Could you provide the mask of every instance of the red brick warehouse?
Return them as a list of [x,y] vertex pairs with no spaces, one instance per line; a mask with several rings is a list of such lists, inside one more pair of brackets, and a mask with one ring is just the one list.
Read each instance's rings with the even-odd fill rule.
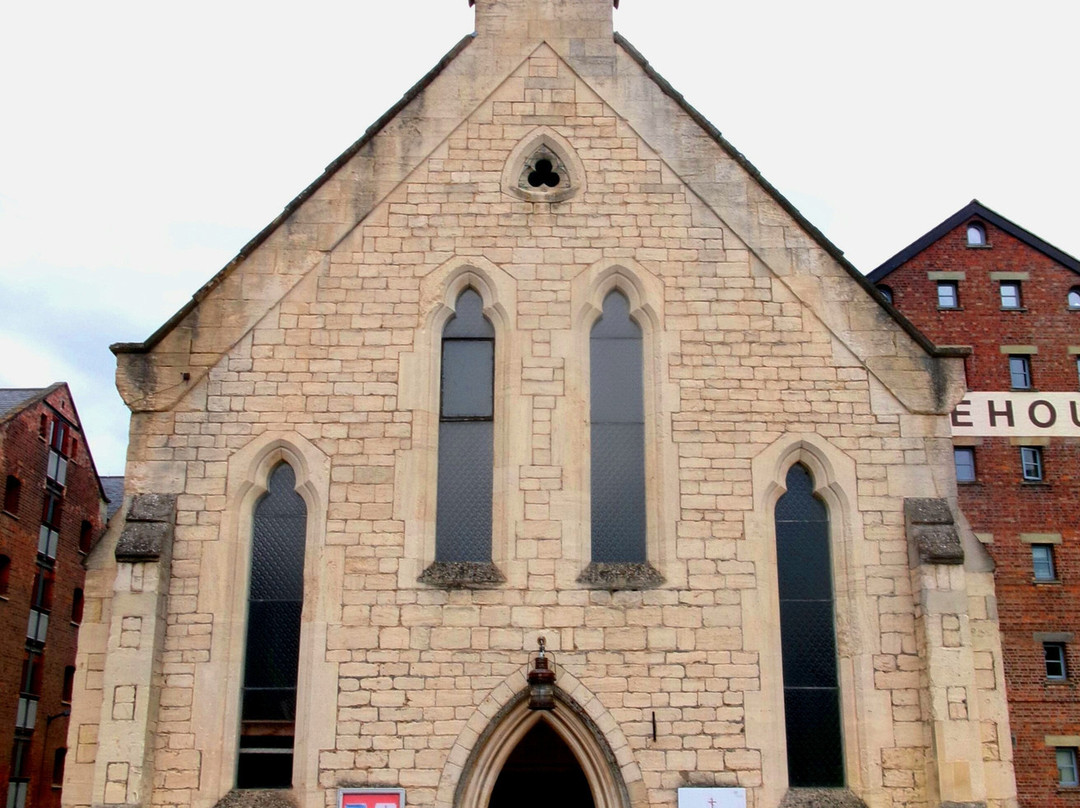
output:
[[84,558],[104,528],[107,516],[105,491],[96,472],[68,386],[61,382],[44,389],[0,389],[0,472],[4,480],[4,497],[0,520],[0,775],[6,808],[54,808],[60,805],[60,792],[67,749],[68,720],[75,669],[77,633],[83,614]]
[[1020,805],[1035,808],[1080,805],[1080,699],[1080,650],[1075,641],[1080,622],[1080,387],[1080,262],[974,200],[868,275],[890,302],[938,345],[970,345],[972,352],[965,362],[969,394],[953,415],[953,434],[960,507],[993,560]]

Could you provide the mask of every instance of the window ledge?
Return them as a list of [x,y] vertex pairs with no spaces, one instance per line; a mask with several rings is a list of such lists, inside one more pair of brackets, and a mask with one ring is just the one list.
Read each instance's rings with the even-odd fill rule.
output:
[[493,562],[456,562],[436,561],[426,568],[419,577],[418,581],[432,586],[450,589],[492,588],[505,582],[505,577]]
[[1029,309],[1026,307],[1004,307],[1004,306],[1000,308],[1000,311],[1005,312],[1009,312],[1026,313]]
[[665,581],[662,575],[648,563],[628,562],[593,562],[588,565],[576,580],[589,588],[611,590],[634,590],[651,589],[661,586]]
[[12,519],[18,521],[19,517],[14,513],[5,509],[5,510],[0,511],[3,515],[7,516]]
[[972,249],[981,250],[990,249],[994,246],[988,243],[986,244],[966,244],[967,249]]
[[1052,486],[1048,483],[1044,481],[1034,480],[1022,480],[1020,484],[1024,487],[1038,489],[1050,489]]
[[1037,586],[1048,585],[1053,586],[1062,584],[1062,580],[1057,578],[1051,579],[1036,579],[1032,578],[1032,584]]
[[941,312],[957,312],[964,311],[964,306],[946,307],[938,306],[937,310]]

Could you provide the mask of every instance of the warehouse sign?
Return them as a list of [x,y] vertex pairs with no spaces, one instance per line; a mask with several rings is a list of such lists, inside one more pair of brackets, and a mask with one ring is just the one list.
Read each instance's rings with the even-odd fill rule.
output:
[[1055,437],[1080,437],[1080,393],[969,392],[951,414],[952,435],[956,437],[1007,436],[1014,437],[1050,436]]
[[338,792],[338,808],[405,808],[405,793],[403,788],[340,788]]

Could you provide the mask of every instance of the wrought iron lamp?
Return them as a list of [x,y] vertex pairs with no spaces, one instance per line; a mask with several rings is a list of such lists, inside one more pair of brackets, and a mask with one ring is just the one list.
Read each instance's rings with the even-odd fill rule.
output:
[[528,706],[530,710],[553,710],[555,705],[554,694],[555,672],[547,666],[549,661],[545,654],[546,640],[542,635],[538,640],[539,651],[538,656],[534,658],[532,667],[527,674],[527,678],[529,689],[529,702]]

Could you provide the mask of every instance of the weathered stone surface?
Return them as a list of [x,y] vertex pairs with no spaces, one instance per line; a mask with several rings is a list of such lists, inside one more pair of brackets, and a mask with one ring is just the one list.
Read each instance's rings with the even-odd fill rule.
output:
[[964,553],[959,533],[948,505],[944,499],[934,498],[909,498],[904,501],[905,518],[909,542],[913,544],[919,563],[925,563],[959,565],[964,563]]
[[633,590],[653,588],[664,584],[664,577],[648,563],[605,563],[595,562],[588,565],[578,578],[578,582],[597,589],[618,590]]
[[434,562],[425,569],[418,580],[423,583],[446,588],[478,588],[497,585],[506,580],[495,564],[479,562]]
[[117,544],[115,554],[118,561],[128,562],[157,560],[172,537],[173,527],[169,524],[158,522],[128,522]]
[[175,522],[176,494],[166,494],[146,493],[148,494],[134,494],[128,515],[128,521],[161,522],[172,524]]
[[847,789],[811,788],[792,788],[787,793],[780,804],[779,808],[866,808],[866,803],[856,795]]
[[229,792],[216,803],[214,808],[296,808],[297,804],[290,791],[280,790],[240,790],[236,789]]

